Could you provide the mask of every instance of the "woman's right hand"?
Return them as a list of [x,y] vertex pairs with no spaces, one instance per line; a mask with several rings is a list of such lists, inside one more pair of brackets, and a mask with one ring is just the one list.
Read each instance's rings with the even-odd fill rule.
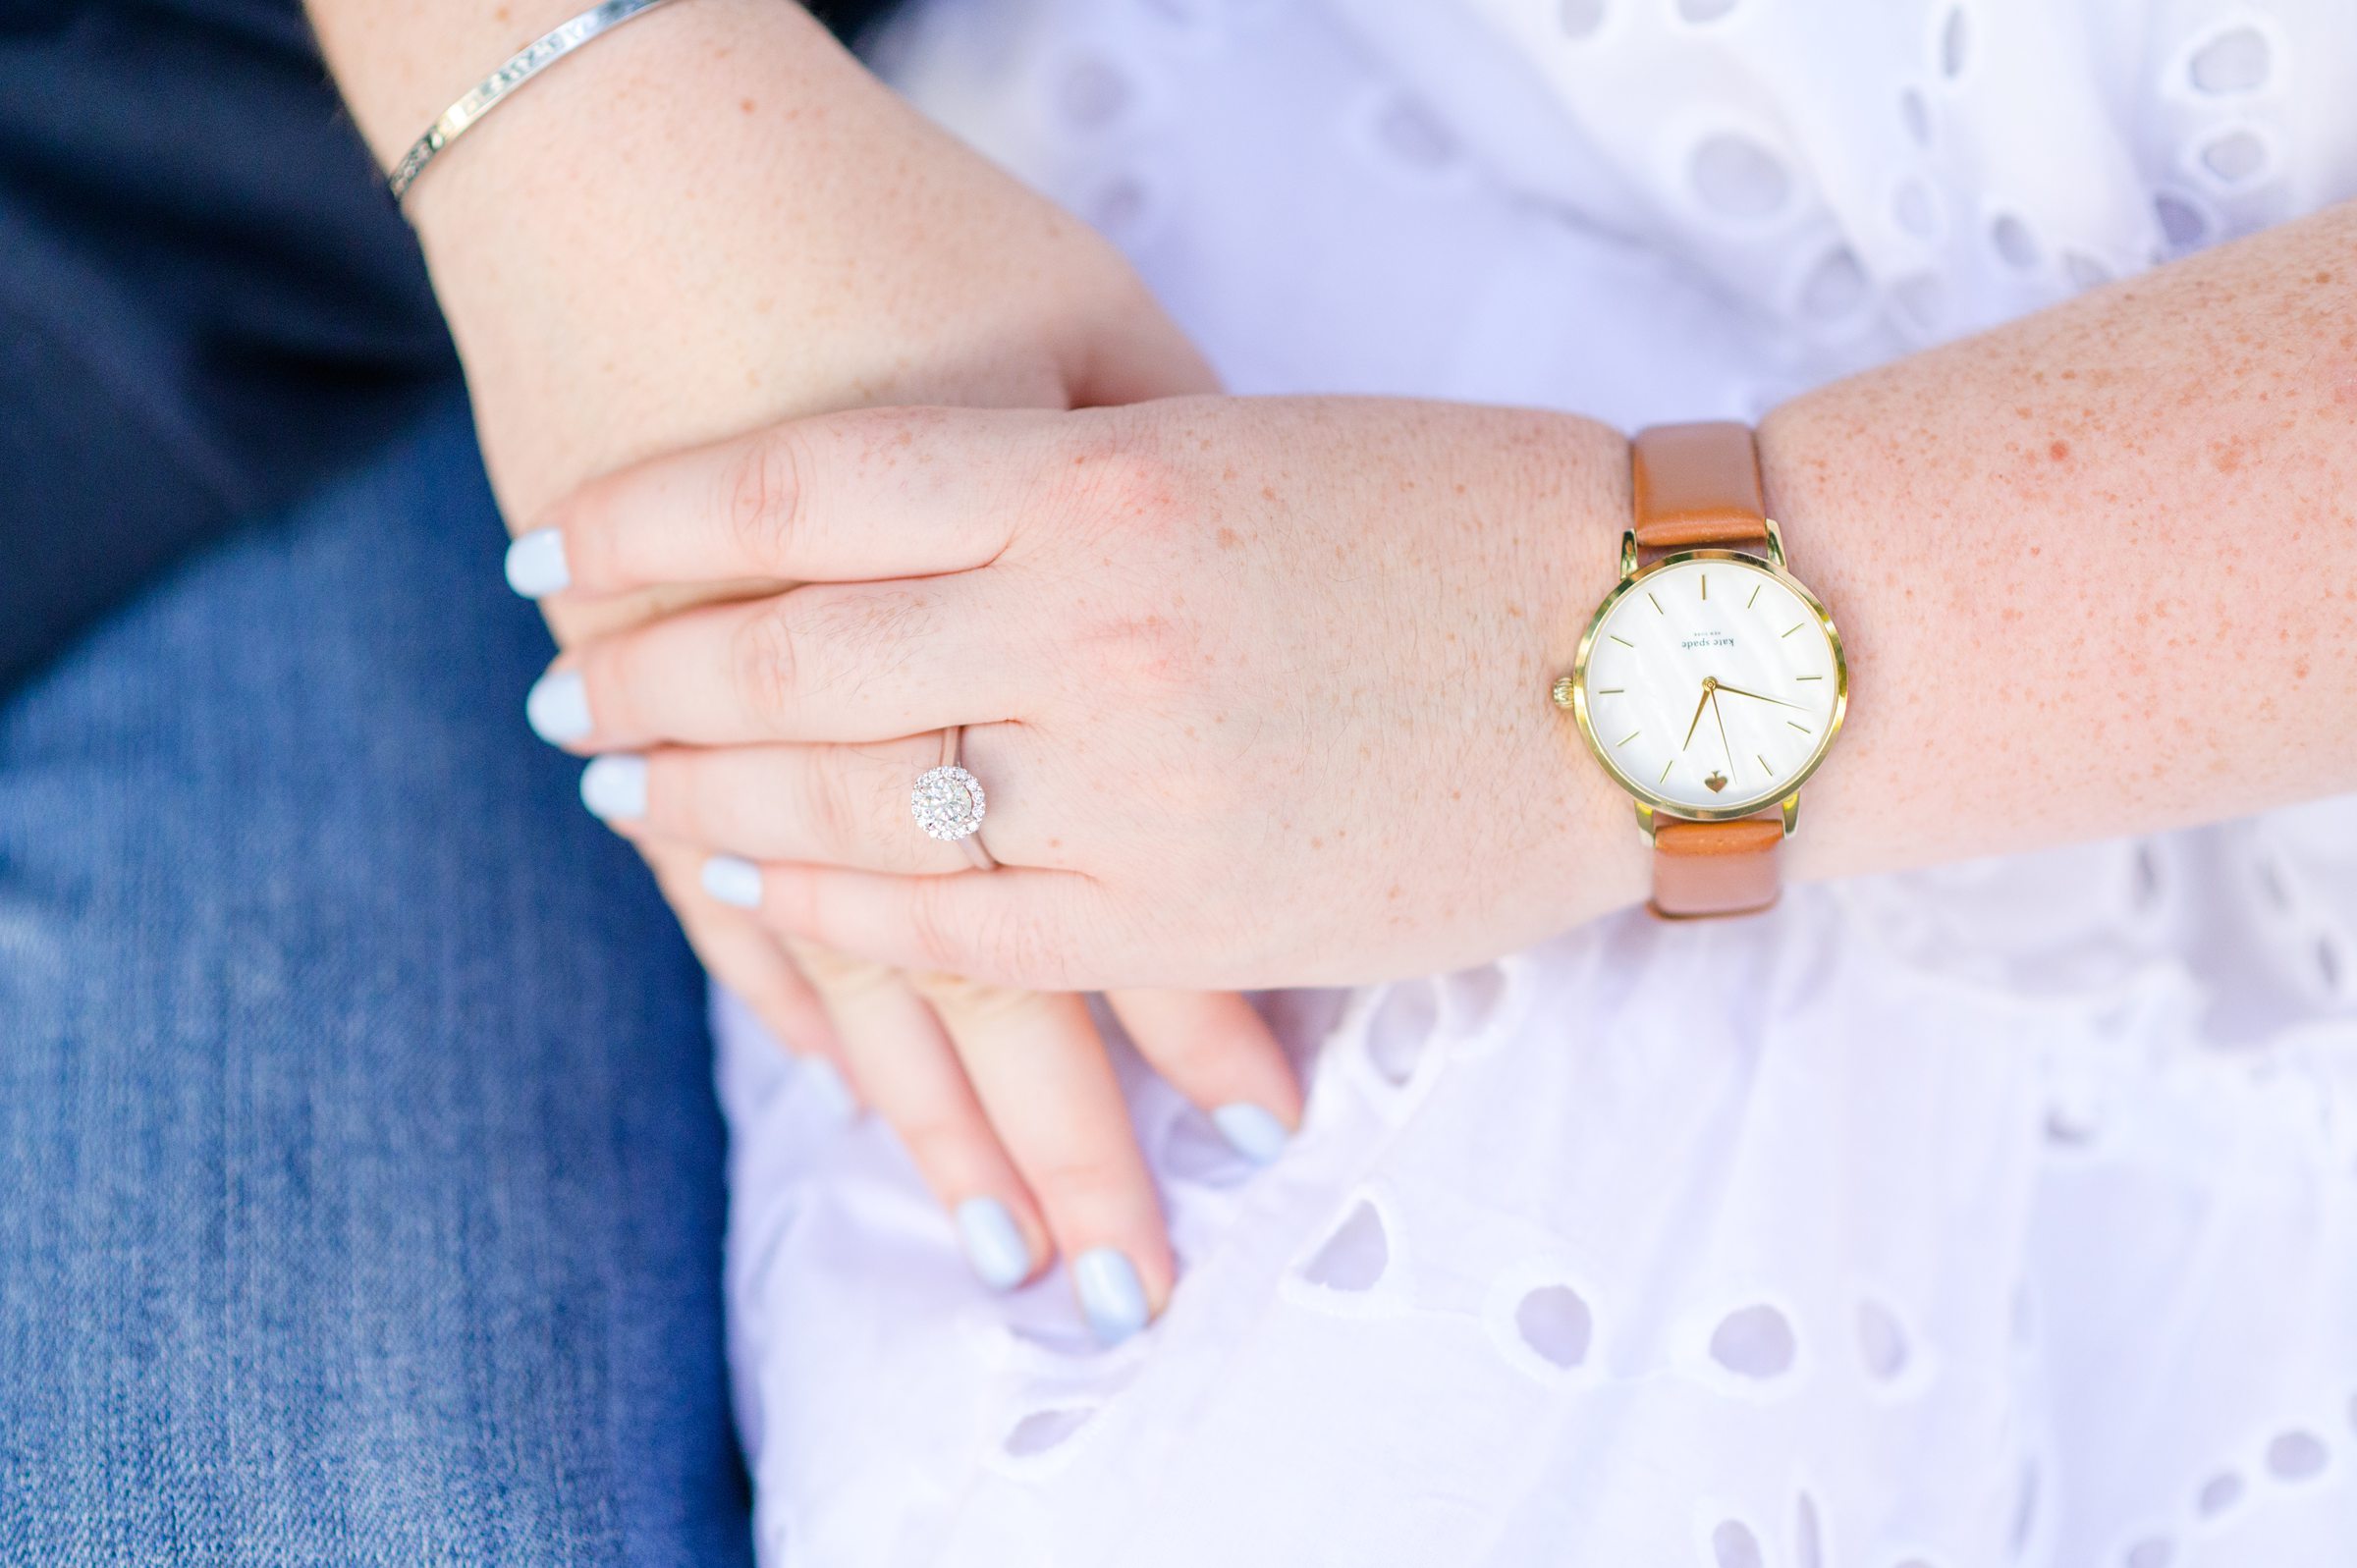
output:
[[[796,415],[889,402],[1065,408],[1211,389],[1212,376],[1122,259],[1093,233],[926,122],[833,42],[798,7],[762,0],[704,0],[651,14],[548,72],[439,157],[406,201],[466,366],[486,460],[505,512],[519,525],[594,474]],[[1079,1272],[1091,1320],[1115,1335],[1166,1300],[1174,1271],[1157,1203],[1099,1037],[1079,998],[991,991],[794,948],[700,887],[697,858],[642,845],[699,955],[797,1054],[830,1059],[904,1138],[988,1280],[1004,1285],[1065,1256],[1107,1255]],[[319,37],[364,134],[388,163],[439,109],[518,44],[580,10],[584,0],[424,0],[392,9],[360,0],[309,0]],[[1276,1042],[1239,997],[1156,993],[1112,999],[1141,1053],[1209,1110],[1249,1104],[1266,1117],[1228,1111],[1222,1125],[1258,1150],[1298,1119],[1298,1088]],[[636,622],[715,593],[698,585],[553,602],[549,621],[564,643]]]

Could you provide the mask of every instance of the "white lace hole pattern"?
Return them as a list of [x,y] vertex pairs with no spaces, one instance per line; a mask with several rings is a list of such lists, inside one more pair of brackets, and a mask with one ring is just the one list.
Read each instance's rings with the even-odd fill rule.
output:
[[1095,1407],[1071,1407],[1037,1411],[1022,1417],[1009,1433],[1003,1443],[1005,1453],[1014,1458],[1034,1458],[1056,1448],[1087,1423],[1095,1413]]
[[2215,1517],[2225,1512],[2239,1502],[2245,1490],[2245,1484],[2241,1476],[2233,1471],[2225,1471],[2214,1476],[2199,1488],[2196,1497],[2196,1509],[2203,1517]]
[[1562,0],[1558,15],[1560,27],[1566,37],[1573,39],[1585,39],[1596,33],[1603,22],[1606,8],[1604,0]]
[[2195,89],[2210,95],[2229,95],[2255,91],[2266,83],[2272,68],[2272,52],[2266,38],[2255,28],[2246,25],[2228,29],[2198,50],[2190,60],[2188,73]]
[[1302,1277],[1313,1284],[1343,1292],[1362,1292],[1370,1289],[1380,1280],[1389,1263],[1390,1245],[1383,1218],[1371,1203],[1360,1200],[1304,1268]]
[[1888,1382],[1896,1379],[1904,1372],[1910,1357],[1905,1333],[1891,1311],[1879,1301],[1868,1299],[1860,1302],[1857,1312],[1857,1328],[1861,1359],[1869,1375],[1878,1381]]
[[1593,1318],[1585,1299],[1566,1285],[1546,1285],[1527,1292],[1515,1309],[1515,1325],[1519,1335],[1534,1353],[1556,1366],[1566,1369],[1579,1367],[1587,1360],[1593,1335]]
[[2273,1477],[2285,1482],[2303,1482],[2320,1476],[2328,1465],[2330,1454],[2324,1440],[2308,1431],[2294,1430],[2281,1433],[2272,1439],[2266,1453],[2267,1468]]
[[1792,185],[1781,161],[1756,139],[1738,133],[1721,131],[1698,141],[1690,157],[1689,175],[1696,194],[1704,205],[1723,217],[1751,221],[1767,218],[1785,206]]
[[1794,1542],[1797,1568],[1823,1568],[1822,1527],[1815,1500],[1804,1490],[1795,1498]]
[[1738,1520],[1728,1519],[1719,1524],[1712,1535],[1713,1557],[1718,1568],[1763,1568],[1763,1555],[1756,1536],[1748,1526]]
[[1775,1379],[1789,1371],[1796,1356],[1796,1342],[1785,1314],[1771,1305],[1757,1304],[1728,1313],[1718,1325],[1710,1340],[1710,1355],[1719,1365],[1737,1376],[1757,1379]]

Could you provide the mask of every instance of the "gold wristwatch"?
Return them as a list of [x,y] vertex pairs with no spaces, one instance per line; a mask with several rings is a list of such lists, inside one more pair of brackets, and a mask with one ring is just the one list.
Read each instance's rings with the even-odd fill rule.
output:
[[1780,526],[1767,516],[1755,437],[1744,423],[1711,422],[1651,427],[1632,441],[1634,514],[1622,537],[1620,581],[1601,602],[1578,644],[1573,669],[1554,683],[1554,702],[1570,710],[1587,746],[1617,784],[1633,796],[1639,825],[1654,853],[1652,910],[1665,918],[1748,914],[1774,904],[1780,890],[1779,848],[1797,826],[1800,787],[1824,761],[1844,719],[1847,664],[1832,616],[1816,595],[1788,570]]

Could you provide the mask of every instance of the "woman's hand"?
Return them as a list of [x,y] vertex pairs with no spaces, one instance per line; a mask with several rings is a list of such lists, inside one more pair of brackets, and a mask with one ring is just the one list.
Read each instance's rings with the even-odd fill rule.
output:
[[[548,75],[450,149],[407,200],[460,348],[494,486],[511,517],[530,516],[588,475],[792,415],[888,401],[1064,406],[1209,390],[1210,373],[1117,253],[1095,235],[927,123],[837,46],[799,7],[755,0],[706,0],[654,14]],[[1174,1271],[1153,1191],[1126,1127],[1093,1020],[1075,997],[1010,994],[853,959],[782,938],[699,886],[700,852],[642,839],[649,860],[706,965],[799,1054],[830,1058],[905,1138],[991,1284],[1026,1278],[1059,1251],[1082,1259],[1083,1303],[1108,1334],[1124,1331],[1167,1297]],[[311,0],[317,29],[359,122],[389,163],[436,111],[515,45],[578,11],[581,0],[421,0],[398,7]],[[1298,1116],[1298,1091],[1275,1042],[1241,998],[1153,994],[1113,999],[1140,1051],[1210,1108],[1232,1138],[1264,1157]],[[651,579],[636,594],[566,595],[551,603],[551,624],[566,644],[736,590]],[[997,1099],[1055,1113],[1056,1120],[995,1136],[979,1106]],[[1030,1074],[1046,1069],[1057,1093],[1035,1094]]]
[[[541,688],[579,720],[569,745],[642,755],[640,835],[719,852],[709,880],[789,935],[894,962],[1037,988],[1297,983],[1426,971],[1498,954],[1634,895],[1635,855],[1583,864],[1616,801],[1548,696],[1613,562],[1627,497],[1621,438],[1578,417],[1437,404],[1204,398],[1076,413],[878,410],[793,422],[604,479],[561,506],[533,550],[563,550],[575,593],[622,594],[648,582],[770,578],[803,585],[597,639],[562,658]],[[937,729],[964,725],[963,759],[990,791],[983,838],[1001,868],[981,874],[910,822],[909,784],[938,759]]]

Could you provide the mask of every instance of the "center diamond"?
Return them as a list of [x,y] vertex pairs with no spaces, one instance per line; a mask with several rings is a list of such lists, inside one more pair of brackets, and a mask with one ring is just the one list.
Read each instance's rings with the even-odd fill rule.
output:
[[977,832],[987,807],[983,787],[975,776],[955,764],[934,768],[918,778],[911,794],[911,812],[918,826],[931,837],[952,842]]

